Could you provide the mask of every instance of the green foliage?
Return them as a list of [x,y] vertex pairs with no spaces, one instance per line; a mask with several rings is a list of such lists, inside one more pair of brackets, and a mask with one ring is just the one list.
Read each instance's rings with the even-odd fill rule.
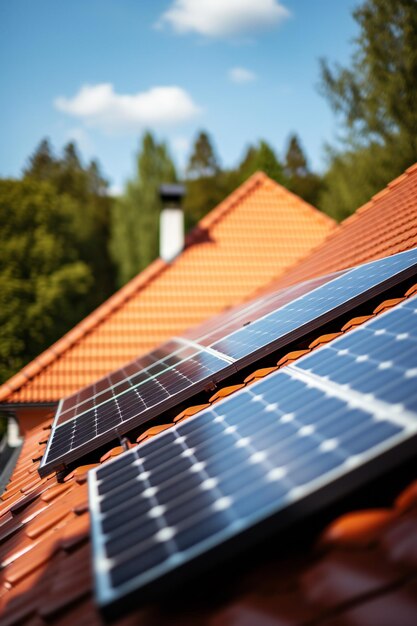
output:
[[[187,191],[184,202],[184,206],[187,228],[193,226],[205,215],[241,184],[257,171],[262,171],[274,180],[293,191],[309,202],[315,204],[322,186],[322,181],[320,177],[309,170],[306,159],[296,136],[291,139],[284,168],[272,147],[265,141],[260,141],[254,146],[249,146],[240,164],[235,169],[221,170],[215,156],[208,133],[201,131],[197,138],[187,168],[188,177],[186,181],[186,187]],[[204,150],[200,149],[203,144]]]
[[289,137],[288,146],[285,159],[285,173],[288,178],[303,177],[308,173],[308,169],[307,160],[302,150],[298,136],[294,134]]
[[227,190],[225,190],[225,176],[221,169],[209,134],[205,131],[200,131],[196,138],[186,169],[186,193],[183,206],[184,210],[187,230],[195,225],[198,221],[224,199],[227,194]]
[[192,227],[210,211],[215,207],[228,195],[237,187],[239,183],[234,172],[227,172],[219,171],[216,175],[208,176],[204,176],[186,181],[186,193],[183,204],[187,229]]
[[368,199],[408,166],[417,160],[417,4],[415,0],[366,0],[353,12],[360,29],[349,68],[338,67],[331,69],[326,61],[322,61],[322,90],[337,113],[341,116],[345,131],[345,143],[340,149],[330,151],[330,165],[326,180],[326,188],[319,203],[322,209],[341,216],[349,214]]
[[0,186],[0,282],[2,287],[0,291],[0,379],[4,380],[33,358],[77,322],[85,313],[85,301],[93,285],[93,277],[90,267],[80,258],[80,244],[75,216],[77,206],[69,196],[59,195],[50,183],[31,179],[21,181],[1,180]]
[[285,184],[285,178],[282,165],[278,159],[272,147],[266,141],[262,140],[255,146],[249,146],[245,155],[238,169],[238,178],[240,182],[244,181],[255,172],[261,171],[280,184]]
[[341,153],[334,153],[331,157],[331,165],[324,178],[324,189],[320,198],[320,208],[326,213],[338,220],[344,219],[368,200],[394,178],[402,173],[409,163],[399,155],[403,154],[400,137],[392,140],[387,144],[373,143],[365,147],[356,147]]
[[210,178],[216,176],[220,171],[220,167],[210,137],[206,131],[200,131],[195,141],[192,152],[187,167],[187,178],[191,179],[196,178]]
[[128,182],[123,196],[115,202],[112,213],[111,246],[111,252],[117,267],[119,284],[122,285],[151,263],[158,256],[159,248],[158,242],[159,222],[159,217],[162,206],[159,197],[159,188],[162,183],[175,182],[177,178],[174,164],[164,143],[158,143],[149,131],[143,135],[141,146],[137,158],[137,169],[135,178]]
[[91,269],[94,279],[94,288],[89,295],[85,307],[85,314],[97,306],[115,290],[115,271],[109,254],[110,218],[112,200],[107,193],[107,183],[100,171],[98,163],[93,160],[87,167],[83,166],[75,144],[71,142],[64,147],[62,158],[55,157],[47,139],[44,139],[30,159],[27,167],[24,171],[24,178],[39,181],[48,181],[53,187],[58,195],[63,195],[72,199],[73,203],[73,218],[77,235],[77,244],[80,257]]
[[284,164],[284,171],[286,179],[286,186],[294,193],[313,205],[316,206],[318,202],[319,196],[323,188],[323,182],[320,176],[312,172],[309,168],[307,159],[302,149],[298,136],[294,134],[290,136]]

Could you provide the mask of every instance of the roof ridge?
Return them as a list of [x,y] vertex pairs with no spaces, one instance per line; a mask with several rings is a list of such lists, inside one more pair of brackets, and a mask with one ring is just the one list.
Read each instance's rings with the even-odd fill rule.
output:
[[[17,373],[0,386],[0,402],[5,400],[10,395],[43,370],[101,323],[105,319],[132,297],[171,266],[159,257],[146,268],[134,277],[78,323],[48,348],[32,360]],[[214,226],[249,193],[262,183],[269,181],[274,183],[264,172],[256,172],[203,218],[198,223],[187,236],[185,242],[185,249],[197,241],[202,231]]]
[[336,220],[319,209],[299,196],[294,192],[287,188],[283,185],[265,175],[268,181],[272,183],[272,185],[276,187],[281,191],[290,196],[301,204],[310,209],[320,218],[324,221],[333,223],[334,226],[338,226]]
[[281,184],[271,178],[262,171],[258,171],[253,174],[230,194],[211,211],[199,221],[197,225],[186,237],[186,244],[194,243],[202,229],[207,229],[213,226],[230,211],[236,206],[236,204],[262,183],[266,183],[296,200],[300,204],[314,212],[321,219],[326,222],[331,222],[336,224],[335,220],[321,211],[316,207],[305,200]]

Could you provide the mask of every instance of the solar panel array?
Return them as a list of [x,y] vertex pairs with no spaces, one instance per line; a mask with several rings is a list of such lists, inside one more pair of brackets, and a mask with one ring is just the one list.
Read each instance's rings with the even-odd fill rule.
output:
[[104,609],[122,603],[134,593],[135,603],[141,594],[159,591],[162,586],[192,572],[211,555],[212,559],[244,547],[250,539],[263,538],[267,530],[277,530],[370,479],[414,453],[417,437],[417,298],[413,298],[297,362],[183,422],[89,474],[89,497],[92,520],[93,553],[97,600]]
[[272,291],[216,316],[187,332],[184,336],[189,338],[205,346],[210,346],[238,330],[243,328],[285,305],[344,274],[344,270],[302,282],[288,288]]
[[[417,248],[340,273],[320,278],[250,304],[242,319],[242,310],[225,315],[223,332],[221,319],[206,328],[202,327],[195,341],[192,337],[176,338],[149,354],[136,360],[60,403],[46,451],[39,470],[42,477],[52,470],[66,465],[110,441],[128,432],[201,391],[206,387],[210,387],[265,355],[285,346],[340,315],[409,277],[417,273]],[[247,314],[256,321],[242,327]]]
[[311,331],[334,318],[336,313],[341,314],[350,310],[355,305],[363,303],[371,295],[377,295],[393,284],[393,280],[407,270],[415,271],[415,266],[417,259],[417,249],[359,266],[342,274],[301,297],[275,310],[251,324],[211,344],[212,348],[245,364],[254,360],[268,347],[278,349],[289,334],[294,338],[301,337],[307,327]]
[[229,359],[218,356],[209,351],[193,346],[185,346],[180,350],[155,363],[151,366],[127,377],[116,384],[94,395],[89,396],[78,405],[68,407],[67,414],[76,411],[76,415],[61,422],[61,412],[56,420],[59,424],[52,432],[39,472],[43,475],[55,467],[56,462],[64,459],[67,463],[92,450],[106,441],[124,433],[185,399],[192,387],[194,393],[203,390],[206,384],[217,380],[217,375],[227,376],[235,370]]

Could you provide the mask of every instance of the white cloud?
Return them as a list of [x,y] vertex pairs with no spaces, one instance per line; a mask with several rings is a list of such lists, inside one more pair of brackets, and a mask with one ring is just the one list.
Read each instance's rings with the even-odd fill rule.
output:
[[257,32],[274,27],[288,17],[291,13],[277,0],[173,0],[171,7],[163,14],[157,25],[162,26],[167,23],[176,33],[183,34],[191,32],[195,32],[208,37],[233,37]]
[[146,91],[133,94],[119,94],[115,92],[112,84],[108,83],[93,85],[84,85],[73,98],[59,97],[54,101],[55,107],[61,111],[84,121],[87,125],[99,128],[106,132],[134,132],[145,127],[166,126],[175,126],[191,119],[198,114],[200,110],[186,91],[177,86],[164,86],[154,87]]
[[235,83],[242,84],[254,81],[257,78],[254,72],[242,67],[235,67],[230,70],[228,75],[231,81]]

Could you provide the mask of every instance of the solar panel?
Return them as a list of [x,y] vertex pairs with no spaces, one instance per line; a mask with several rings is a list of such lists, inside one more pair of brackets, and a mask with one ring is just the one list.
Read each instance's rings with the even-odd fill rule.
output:
[[415,454],[417,434],[417,298],[413,298],[297,362],[185,421],[107,464],[89,472],[89,499],[92,522],[94,572],[97,600],[102,609],[113,609],[133,595],[136,603],[141,595],[157,592],[180,577],[189,576],[206,562],[243,548],[252,540],[263,538],[266,532],[275,531],[335,500],[347,492],[381,474],[389,467]]
[[198,346],[183,344],[182,348],[166,356],[161,360],[155,362],[145,369],[134,372],[134,368],[128,368],[130,375],[94,394],[88,389],[78,397],[64,402],[59,406],[47,447],[39,469],[40,476],[44,476],[52,470],[63,466],[136,427],[148,420],[178,404],[188,397],[236,371],[230,359]]
[[330,502],[414,453],[417,436],[417,298],[413,298],[297,362],[202,412],[89,474],[90,509],[92,516],[95,579],[98,603],[104,608],[133,594],[154,590],[201,565],[209,552],[220,557],[230,549],[239,549],[248,540],[263,537],[265,530],[278,529]]
[[307,329],[311,332],[326,323],[377,295],[415,273],[417,268],[417,248],[409,251],[359,266],[339,275],[333,280],[327,281],[317,288],[273,311],[265,316],[221,339],[210,344],[212,348],[235,359],[242,368],[257,359],[262,354],[278,349],[287,342],[290,335],[293,341],[304,335]]
[[304,295],[344,274],[348,270],[343,270],[306,281],[284,289],[275,290],[271,287],[272,291],[216,316],[187,332],[184,336],[196,341],[201,345],[209,346],[253,322]]
[[57,411],[56,424],[60,424],[82,413],[91,408],[95,408],[104,401],[160,373],[183,360],[197,351],[195,346],[189,346],[180,341],[173,339],[154,350],[132,361],[123,367],[113,372],[94,383],[82,389],[78,392],[64,399]]
[[[260,358],[300,338],[309,332],[411,276],[417,272],[417,249],[406,252],[343,272],[318,278],[277,293],[263,297],[244,308],[227,314],[183,338],[175,338],[166,344],[64,400],[58,407],[51,435],[39,472],[43,476],[53,469],[62,467],[137,427],[203,390],[222,380]],[[256,321],[243,327],[251,318]]]

